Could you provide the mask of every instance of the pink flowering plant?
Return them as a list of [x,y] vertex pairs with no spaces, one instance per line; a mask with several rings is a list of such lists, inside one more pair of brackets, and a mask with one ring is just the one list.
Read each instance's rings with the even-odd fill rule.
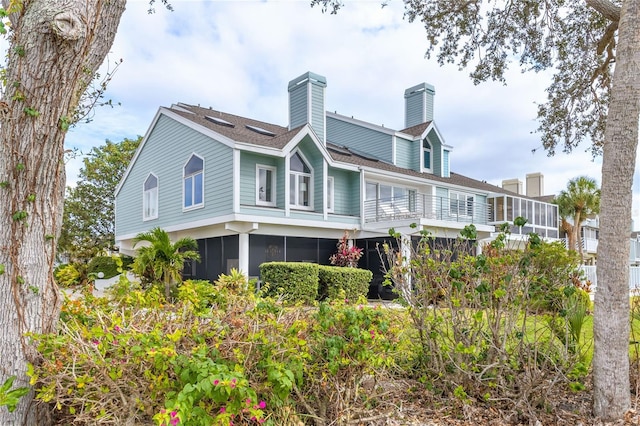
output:
[[349,236],[347,231],[345,231],[343,237],[337,242],[337,251],[329,259],[332,265],[337,266],[356,268],[363,253],[362,249],[358,247],[349,245]]

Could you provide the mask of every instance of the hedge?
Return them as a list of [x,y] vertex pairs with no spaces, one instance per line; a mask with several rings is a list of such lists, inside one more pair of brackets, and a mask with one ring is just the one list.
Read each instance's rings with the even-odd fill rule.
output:
[[343,290],[347,299],[355,301],[361,296],[366,296],[369,289],[369,284],[373,276],[371,271],[363,269],[333,266],[327,266],[321,265],[318,272],[319,280],[319,295],[320,299],[328,298],[335,299],[340,296],[341,289]]
[[290,301],[296,302],[313,303],[316,299],[318,295],[318,265],[313,263],[299,262],[268,262],[260,265],[260,275],[263,285],[267,285],[266,295],[272,296],[282,294]]
[[119,274],[118,265],[113,257],[109,256],[99,256],[91,259],[88,265],[87,270],[88,274],[97,274],[101,271],[104,275],[103,278],[106,279],[111,278]]

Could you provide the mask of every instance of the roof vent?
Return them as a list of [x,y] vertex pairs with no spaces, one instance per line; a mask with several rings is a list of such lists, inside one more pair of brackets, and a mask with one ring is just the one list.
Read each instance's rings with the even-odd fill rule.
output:
[[228,127],[235,127],[235,125],[234,124],[220,118],[209,116],[205,116],[204,118],[208,121],[212,122],[212,123]]
[[268,136],[275,136],[275,133],[272,132],[268,130],[264,129],[260,127],[249,125],[245,125],[246,128],[260,134]]

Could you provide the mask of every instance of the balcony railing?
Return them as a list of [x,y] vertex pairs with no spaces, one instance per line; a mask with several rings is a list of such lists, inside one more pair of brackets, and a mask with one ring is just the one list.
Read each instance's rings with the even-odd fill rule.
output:
[[418,219],[422,218],[436,220],[480,224],[487,224],[490,216],[488,204],[444,197],[433,196],[425,194],[416,194],[406,196],[364,201],[364,214],[366,222],[376,222],[407,219]]

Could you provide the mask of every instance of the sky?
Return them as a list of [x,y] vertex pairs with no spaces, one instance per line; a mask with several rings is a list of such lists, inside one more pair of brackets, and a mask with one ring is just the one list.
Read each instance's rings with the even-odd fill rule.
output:
[[[435,86],[434,120],[446,143],[452,146],[451,171],[497,185],[505,179],[517,178],[524,182],[527,173],[543,173],[546,194],[556,194],[565,187],[569,179],[585,175],[601,181],[601,159],[592,157],[586,144],[577,148],[570,154],[559,153],[549,158],[541,147],[540,136],[535,133],[537,105],[545,101],[549,75],[520,72],[515,63],[506,75],[507,83],[489,82],[474,86],[467,70],[459,70],[456,65],[439,66],[436,61],[424,57],[428,46],[422,23],[404,20],[401,0],[392,0],[383,8],[380,0],[349,1],[337,15],[322,12],[319,7],[311,8],[308,0],[250,1],[198,1],[172,0],[173,13],[156,4],[156,14],[147,14],[147,0],[129,0],[114,43],[102,73],[122,58],[104,96],[117,106],[97,108],[91,123],[79,124],[68,133],[66,145],[84,153],[108,140],[115,142],[145,134],[159,107],[184,102],[285,126],[288,118],[287,83],[309,70],[327,78],[326,101],[327,110],[398,130],[404,128],[404,90],[422,82]],[[635,229],[640,228],[640,175],[636,171],[633,210]],[[82,161],[80,157],[67,163],[67,185],[74,185]]]

